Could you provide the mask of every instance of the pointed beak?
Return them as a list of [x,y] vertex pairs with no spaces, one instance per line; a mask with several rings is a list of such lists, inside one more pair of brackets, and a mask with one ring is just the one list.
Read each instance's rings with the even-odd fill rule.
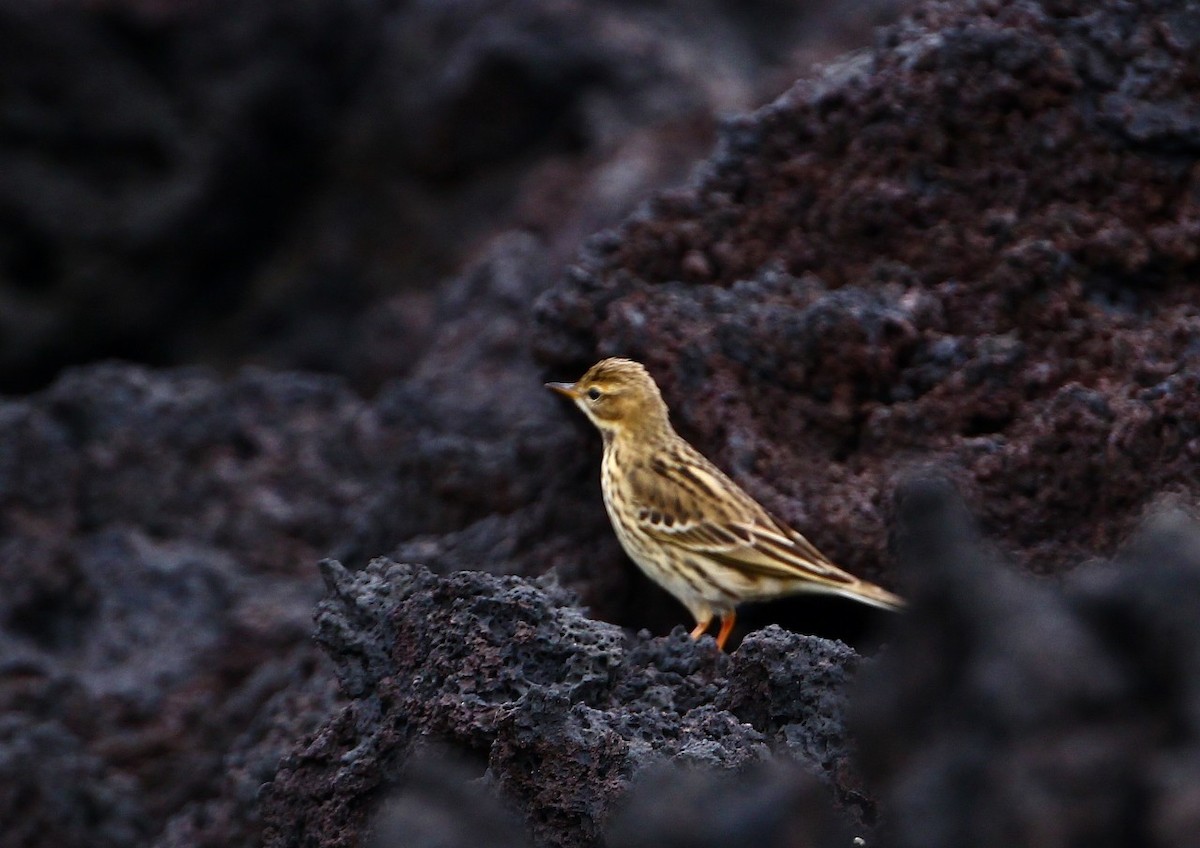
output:
[[577,400],[580,396],[580,392],[576,388],[574,383],[549,382],[545,384],[545,387],[563,395],[573,400]]

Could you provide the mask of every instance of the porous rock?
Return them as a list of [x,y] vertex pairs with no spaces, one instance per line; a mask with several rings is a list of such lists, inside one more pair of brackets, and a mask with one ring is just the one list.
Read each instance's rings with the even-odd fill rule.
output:
[[[554,276],[573,239],[544,223],[587,228],[582,208],[611,189],[614,216],[704,136],[705,119],[610,147],[598,140],[632,114],[588,109],[589,95],[553,101],[551,115],[592,114],[593,191],[571,192],[564,207],[527,185],[519,215],[547,234],[493,239],[487,225],[449,211],[429,228],[401,226],[429,193],[404,191],[376,235],[358,239],[348,209],[374,208],[373,191],[333,188],[280,237],[257,226],[272,210],[302,210],[305,185],[280,181],[323,155],[329,122],[347,116],[354,73],[330,55],[292,76],[314,45],[377,43],[370,6],[257,12],[256,25],[210,27],[264,47],[230,65],[200,56],[155,71],[159,34],[196,31],[183,8],[3,11],[2,39],[36,31],[61,43],[38,53],[42,91],[87,103],[96,124],[39,127],[35,102],[5,113],[0,217],[5,376],[41,385],[64,359],[127,352],[156,362],[216,348],[221,362],[251,354],[266,361],[344,369],[384,386],[371,402],[334,380],[252,371],[230,378],[117,366],[70,372],[41,394],[0,403],[0,772],[26,793],[17,797],[33,844],[255,845],[260,839],[258,787],[289,753],[266,798],[274,839],[302,838],[293,823],[349,841],[428,727],[491,774],[486,791],[508,798],[535,835],[594,840],[637,771],[664,754],[710,766],[750,768],[773,749],[828,782],[844,816],[878,811],[900,844],[987,844],[998,836],[977,810],[1050,844],[1060,838],[1186,845],[1196,828],[1194,680],[1187,532],[1152,536],[1127,563],[1079,573],[1063,594],[959,554],[930,558],[946,595],[927,595],[920,556],[892,568],[885,547],[893,479],[911,462],[938,464],[957,479],[988,534],[1015,556],[1018,570],[1060,574],[1093,554],[1113,553],[1160,490],[1196,498],[1196,31],[1188,2],[936,2],[761,112],[729,122],[721,148],[691,186],[657,200],[600,239],[538,308],[537,363],[527,356],[527,306]],[[833,719],[816,719],[842,696],[797,686],[785,670],[837,685],[852,663],[825,662],[843,649],[772,630],[749,635],[731,660],[710,658],[678,632],[665,638],[622,636],[567,610],[555,591],[479,576],[448,584],[474,592],[466,621],[504,624],[461,642],[482,650],[481,665],[443,645],[445,691],[379,670],[423,666],[382,637],[326,636],[351,700],[330,719],[336,698],[326,660],[306,643],[316,589],[312,563],[330,552],[357,566],[381,550],[449,573],[464,567],[533,575],[554,567],[597,617],[665,633],[679,608],[623,560],[595,492],[596,434],[537,387],[542,379],[571,379],[600,354],[645,358],[671,401],[680,430],[838,561],[913,593],[912,613],[865,697],[858,745],[865,776],[855,777]],[[432,230],[433,266],[479,261],[436,293],[406,293],[358,335],[362,293]],[[486,38],[467,43],[440,87],[430,123],[453,129],[487,90]],[[454,197],[488,198],[527,170],[519,155],[488,169],[477,148],[450,149],[483,177]],[[295,153],[259,170],[276,124],[251,122],[251,138],[212,131],[266,104]],[[201,339],[179,332],[200,295],[247,291],[250,305],[205,301]],[[85,322],[89,274],[101,273],[113,321]],[[390,142],[363,115],[344,144],[356,156]],[[516,639],[541,630],[584,637],[581,655]],[[436,593],[438,577],[403,602],[445,624],[455,592],[439,594],[440,615],[420,593]],[[75,156],[99,137],[115,168],[93,173]],[[516,61],[517,94],[545,90],[526,71],[559,65]],[[175,114],[156,93],[187,88],[199,109]],[[322,305],[314,320],[274,336],[275,319]],[[543,170],[543,187],[576,186],[577,172]],[[75,48],[105,32],[133,51]],[[192,61],[216,75],[196,90],[184,81]],[[557,785],[541,784],[523,766],[544,760]],[[794,623],[811,633],[845,606]],[[77,80],[58,56],[87,56]],[[126,164],[144,175],[111,193]],[[550,674],[554,662],[571,665],[569,680]],[[170,151],[199,151],[197,159],[171,160]]]
[[852,711],[858,761],[884,812],[884,841],[899,848],[1028,845],[1197,845],[1200,803],[1195,792],[1200,732],[1197,674],[1200,652],[1195,615],[1200,599],[1200,523],[1175,509],[1160,511],[1114,561],[1083,566],[1060,587],[1019,575],[977,532],[959,501],[944,483],[921,481],[901,491],[897,544],[903,564],[914,573],[912,606],[886,652],[856,681]]
[[740,844],[777,848],[852,845],[852,830],[831,813],[824,789],[811,773],[781,760],[758,762],[736,773],[707,771],[677,765],[652,767],[635,783],[606,834],[606,844],[612,848],[727,848]]
[[727,125],[719,150],[688,187],[664,193],[587,251],[573,270],[539,302],[537,352],[550,371],[573,374],[605,354],[644,360],[662,387],[681,429],[770,508],[808,532],[824,551],[859,574],[886,578],[885,537],[894,480],[915,464],[933,465],[954,476],[987,530],[1004,541],[1024,567],[1057,574],[1095,553],[1111,554],[1163,488],[1200,495],[1193,469],[1200,451],[1195,280],[1200,264],[1200,126],[1195,95],[1200,79],[1194,7],[1184,2],[975,2],[929,3],[880,37],[875,49],[846,57],[796,85],[775,103]]
[[[0,573],[7,588],[0,598],[0,712],[35,715],[45,728],[30,744],[61,734],[47,753],[48,763],[74,750],[87,759],[75,768],[47,764],[46,786],[70,776],[66,792],[79,800],[128,788],[132,803],[110,805],[102,816],[132,816],[116,830],[168,845],[258,842],[257,791],[285,750],[324,716],[335,694],[328,666],[309,641],[312,607],[320,594],[315,562],[332,553],[360,566],[371,551],[410,547],[442,571],[471,566],[531,574],[574,561],[572,539],[550,528],[601,529],[604,511],[579,507],[597,494],[576,484],[588,456],[571,452],[571,438],[521,345],[517,319],[536,284],[536,239],[519,237],[499,241],[489,259],[448,287],[436,356],[368,402],[336,378],[249,370],[226,380],[203,368],[162,371],[113,363],[69,372],[42,393],[0,402]],[[73,818],[31,802],[26,819],[60,822],[53,834],[58,845],[87,844],[96,836],[85,827],[68,834]],[[489,333],[473,333],[458,307],[465,298],[492,305]],[[563,577],[588,595],[604,591],[603,570],[565,567]]]
[[0,391],[28,391],[51,382],[63,367],[117,354],[157,365],[246,363],[341,372],[372,388],[407,368],[432,338],[431,304],[440,281],[476,258],[495,234],[524,226],[546,234],[548,251],[563,262],[590,231],[615,223],[650,191],[677,182],[711,145],[715,114],[749,107],[776,92],[772,70],[790,63],[789,49],[802,40],[817,51],[837,41],[861,43],[872,21],[894,4],[870,2],[836,32],[815,25],[811,7],[766,2],[771,25],[754,24],[756,5],[684,0],[632,7],[624,3],[563,4],[546,0],[480,0],[451,4],[343,3],[327,0],[280,6],[129,1],[49,7],[21,0],[0,8],[0,57],[9,102],[0,126]]
[[[329,593],[318,609],[318,638],[337,664],[340,683],[349,701],[303,746],[285,759],[262,799],[267,845],[353,845],[370,822],[377,797],[402,777],[402,766],[417,747],[429,739],[487,763],[487,783],[519,810],[538,845],[597,845],[613,808],[639,774],[668,758],[707,769],[740,769],[777,753],[798,763],[828,785],[829,799],[850,793],[830,764],[845,756],[841,694],[858,658],[847,646],[773,629],[753,634],[734,658],[715,650],[712,641],[691,642],[681,627],[666,638],[629,637],[617,627],[585,617],[567,592],[551,582],[464,572],[438,577],[420,567],[378,560],[354,574],[333,560],[322,564]],[[746,691],[755,691],[776,707],[756,712],[748,721],[737,715]],[[763,656],[794,656],[789,666],[772,663],[772,675],[762,675]],[[810,686],[823,690],[817,698],[803,694]],[[863,812],[843,805],[844,816]]]

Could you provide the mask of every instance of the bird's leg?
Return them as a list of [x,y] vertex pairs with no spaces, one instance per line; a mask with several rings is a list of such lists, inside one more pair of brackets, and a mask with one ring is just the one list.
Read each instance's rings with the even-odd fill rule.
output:
[[724,650],[724,646],[735,624],[736,618],[736,613],[732,610],[721,615],[721,626],[716,641],[717,645],[720,650]]
[[699,620],[696,626],[690,634],[690,638],[693,640],[698,640],[706,632],[712,621],[712,616],[710,615]]

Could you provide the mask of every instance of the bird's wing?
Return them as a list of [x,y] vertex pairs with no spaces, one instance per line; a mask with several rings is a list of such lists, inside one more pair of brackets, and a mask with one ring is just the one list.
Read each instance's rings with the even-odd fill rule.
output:
[[852,585],[856,579],[836,566],[800,535],[787,536],[757,525],[703,521],[677,522],[670,528],[647,517],[638,521],[642,530],[663,543],[678,546],[704,555],[726,566],[750,575],[787,580],[809,580],[822,583]]
[[804,537],[777,521],[724,474],[697,454],[680,457],[679,461],[657,463],[636,482],[636,519],[641,530],[661,543],[680,547],[709,557],[722,564],[751,576],[766,577],[790,581],[807,580],[835,587],[855,585],[859,580],[835,565]]

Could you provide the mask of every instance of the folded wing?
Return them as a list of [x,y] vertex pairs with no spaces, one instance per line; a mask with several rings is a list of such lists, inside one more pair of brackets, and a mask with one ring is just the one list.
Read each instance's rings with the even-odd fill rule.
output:
[[658,462],[636,480],[637,519],[640,530],[662,543],[687,549],[750,575],[789,581],[813,581],[833,588],[854,585],[858,580],[835,565],[803,536],[774,519],[755,501],[731,480],[698,454],[679,456],[676,462]]

